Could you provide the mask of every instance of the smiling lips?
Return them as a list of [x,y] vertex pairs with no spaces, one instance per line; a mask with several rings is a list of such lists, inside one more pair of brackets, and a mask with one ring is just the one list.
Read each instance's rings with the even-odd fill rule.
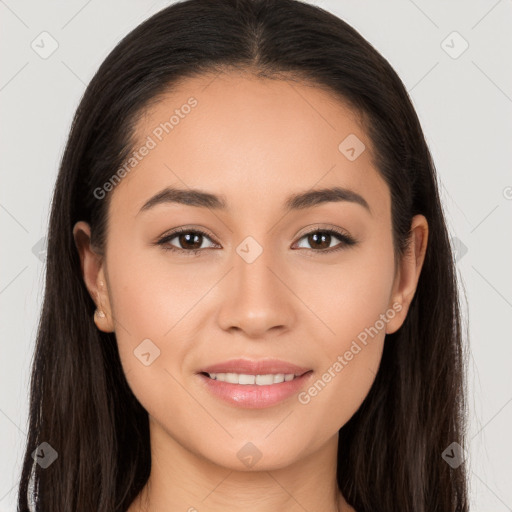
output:
[[210,392],[216,396],[233,405],[246,408],[262,408],[274,405],[296,393],[310,376],[313,370],[278,360],[266,360],[252,361],[244,359],[237,359],[205,367],[198,372]]

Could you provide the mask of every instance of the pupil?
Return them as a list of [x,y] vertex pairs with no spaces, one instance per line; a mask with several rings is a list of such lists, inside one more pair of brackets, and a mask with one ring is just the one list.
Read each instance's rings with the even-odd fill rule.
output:
[[188,234],[184,234],[180,235],[180,244],[193,249],[197,249],[201,247],[201,242],[197,243],[197,240],[191,247],[190,242],[190,238],[199,238],[203,235],[193,233],[195,234],[186,233]]
[[[309,242],[311,246],[315,246],[314,245],[319,243],[318,238],[322,239],[320,243],[321,248],[329,248],[330,244],[330,239],[331,235],[327,233],[322,233],[320,234],[320,235],[317,233],[310,235],[310,239]],[[326,244],[325,242],[327,238],[328,242]],[[314,241],[312,244],[312,240]]]

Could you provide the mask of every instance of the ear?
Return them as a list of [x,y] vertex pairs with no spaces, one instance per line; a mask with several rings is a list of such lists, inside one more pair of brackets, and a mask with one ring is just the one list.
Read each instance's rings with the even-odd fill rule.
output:
[[386,329],[387,334],[393,333],[401,327],[407,315],[408,310],[416,291],[417,285],[425,257],[428,238],[428,223],[426,219],[423,215],[417,215],[413,217],[411,225],[411,233],[408,247],[399,263],[398,268],[393,287],[389,308],[398,312],[392,319],[388,321]]
[[80,256],[82,276],[89,293],[96,304],[97,309],[94,315],[94,321],[98,329],[104,332],[114,332],[114,325],[108,288],[108,283],[105,272],[103,257],[95,250],[91,243],[91,230],[89,224],[83,221],[78,221],[73,228],[73,234],[76,246]]

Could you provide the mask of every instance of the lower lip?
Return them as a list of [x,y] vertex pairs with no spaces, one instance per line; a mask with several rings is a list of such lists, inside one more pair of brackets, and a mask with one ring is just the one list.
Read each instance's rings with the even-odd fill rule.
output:
[[290,397],[297,393],[311,377],[313,371],[309,371],[301,376],[297,377],[290,381],[286,381],[270,385],[245,385],[229,383],[212,379],[207,376],[202,374],[198,374],[205,384],[208,390],[216,396],[229,403],[238,407],[258,409],[273,406]]

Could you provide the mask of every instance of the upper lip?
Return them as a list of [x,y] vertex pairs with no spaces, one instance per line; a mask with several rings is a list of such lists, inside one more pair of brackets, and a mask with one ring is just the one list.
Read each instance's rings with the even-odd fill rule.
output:
[[312,369],[303,367],[287,362],[275,359],[256,360],[240,359],[233,359],[228,361],[206,366],[200,369],[198,373],[232,373],[252,375],[281,374],[293,374],[299,377]]

